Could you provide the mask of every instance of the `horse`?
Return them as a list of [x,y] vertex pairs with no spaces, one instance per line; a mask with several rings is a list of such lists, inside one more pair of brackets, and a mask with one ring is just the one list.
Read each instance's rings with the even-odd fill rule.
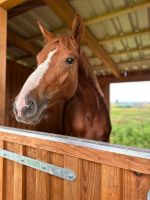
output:
[[21,90],[15,99],[13,107],[14,114],[17,121],[27,124],[38,124],[44,116],[44,114],[47,110],[51,120],[49,122],[50,129],[53,133],[83,138],[107,142],[109,142],[109,140],[111,129],[111,125],[109,113],[103,94],[96,76],[88,59],[80,47],[80,45],[84,32],[84,28],[83,21],[80,15],[76,14],[73,21],[71,32],[55,36],[54,34],[50,32],[39,22],[38,23],[41,32],[45,40],[45,44],[43,48],[36,57],[37,61],[37,67],[33,73],[28,77]]

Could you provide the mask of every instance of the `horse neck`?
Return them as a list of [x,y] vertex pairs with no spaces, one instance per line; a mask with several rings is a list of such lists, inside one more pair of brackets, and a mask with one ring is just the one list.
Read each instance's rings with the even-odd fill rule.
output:
[[[78,77],[79,77],[77,90],[77,94],[81,87],[83,92],[84,93],[88,93],[88,97],[93,99],[95,95],[98,100],[99,98],[99,101],[98,102],[102,105],[100,106],[102,109],[104,108],[108,109],[107,105],[105,101],[104,96],[101,89],[98,81],[97,78],[94,73],[92,69],[92,67],[88,59],[85,54],[81,51],[80,52],[79,70]],[[89,94],[91,93],[91,95],[90,96]]]

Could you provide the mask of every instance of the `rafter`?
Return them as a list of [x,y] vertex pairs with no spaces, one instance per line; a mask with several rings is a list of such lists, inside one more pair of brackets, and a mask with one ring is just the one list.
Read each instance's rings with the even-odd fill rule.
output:
[[101,76],[98,77],[99,82],[104,84],[113,83],[124,82],[128,82],[143,81],[149,81],[150,79],[150,70],[142,70],[144,71],[140,71],[128,72],[126,76],[125,77],[123,73],[120,77],[121,78],[115,78],[115,77],[111,75]]
[[[62,33],[63,33],[69,30],[68,27],[64,27],[66,28],[62,28],[54,30],[50,31],[52,30],[48,30],[55,34]],[[28,39],[29,42],[33,42],[37,40],[42,39],[42,35],[40,34],[37,35]]]
[[4,9],[8,10],[26,1],[24,0],[0,0],[0,7],[4,8]]
[[8,31],[8,43],[17,47],[29,53],[34,56],[36,56],[38,51],[40,50],[38,48],[34,46],[30,43],[21,37],[17,35],[17,34],[10,31]]
[[117,40],[121,40],[126,39],[131,37],[135,37],[143,35],[148,34],[150,33],[150,29],[143,29],[145,30],[140,30],[136,32],[124,33],[126,34],[112,36],[108,38],[100,40],[99,41],[100,44],[102,44],[115,41]]
[[[112,73],[117,77],[119,77],[120,76],[119,71],[116,64],[114,62],[109,56],[102,46],[98,44],[98,42],[96,39],[89,30],[85,27],[85,32],[84,37],[86,42],[89,46],[95,55],[96,56],[102,61],[105,65],[106,66],[111,69]],[[59,17],[68,24],[69,27],[71,27],[74,16],[74,11],[72,7],[70,6],[69,5],[67,1],[63,0],[55,0],[55,4],[53,1],[54,0],[44,0],[44,1]]]
[[136,49],[138,48],[130,49],[126,51],[123,50],[123,51],[114,52],[109,54],[109,55],[114,56],[123,55],[121,54],[135,53],[142,52],[148,50],[150,50],[150,46],[146,46],[141,48]]
[[[139,66],[137,67],[141,66],[145,66],[145,70],[146,68],[150,68],[150,59],[144,59],[140,60],[134,60],[123,62],[118,63],[119,68],[121,69],[122,68],[126,68],[124,67],[129,68],[133,66]],[[96,65],[98,66],[93,66],[93,69],[96,70],[104,69],[104,65]]]
[[85,22],[86,25],[90,25],[95,23],[100,22],[111,19],[111,18],[126,14],[132,13],[141,9],[147,8],[150,7],[150,1],[148,0],[144,0],[146,1],[143,1],[139,3],[134,4],[134,5],[117,9],[116,10],[109,13],[108,12],[104,14],[100,15],[97,16],[87,20]]
[[43,6],[44,4],[44,2],[40,0],[35,0],[37,1],[31,0],[29,0],[24,3],[22,4],[24,5],[19,5],[12,9],[8,11],[8,19],[10,19],[17,16],[22,14],[28,11],[37,7]]

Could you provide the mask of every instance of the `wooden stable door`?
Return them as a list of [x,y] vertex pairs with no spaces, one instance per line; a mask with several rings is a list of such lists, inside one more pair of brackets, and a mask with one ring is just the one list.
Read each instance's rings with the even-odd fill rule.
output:
[[0,160],[0,199],[3,200],[147,200],[148,192],[150,189],[150,151],[144,151],[113,145],[81,139],[59,136],[52,134],[48,134],[28,131],[24,131],[20,129],[13,129],[0,127],[0,144],[2,149],[32,158],[64,168],[72,170],[76,176],[75,181],[69,181],[23,165],[17,163],[1,157]]

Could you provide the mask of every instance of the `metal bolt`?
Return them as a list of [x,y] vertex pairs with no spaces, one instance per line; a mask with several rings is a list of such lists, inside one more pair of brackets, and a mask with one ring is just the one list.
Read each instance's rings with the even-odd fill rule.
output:
[[3,156],[6,156],[6,153],[4,153]]
[[72,179],[74,176],[72,173],[69,173],[68,177]]
[[21,161],[22,162],[24,162],[23,158]]
[[43,166],[42,169],[45,170],[47,168]]

